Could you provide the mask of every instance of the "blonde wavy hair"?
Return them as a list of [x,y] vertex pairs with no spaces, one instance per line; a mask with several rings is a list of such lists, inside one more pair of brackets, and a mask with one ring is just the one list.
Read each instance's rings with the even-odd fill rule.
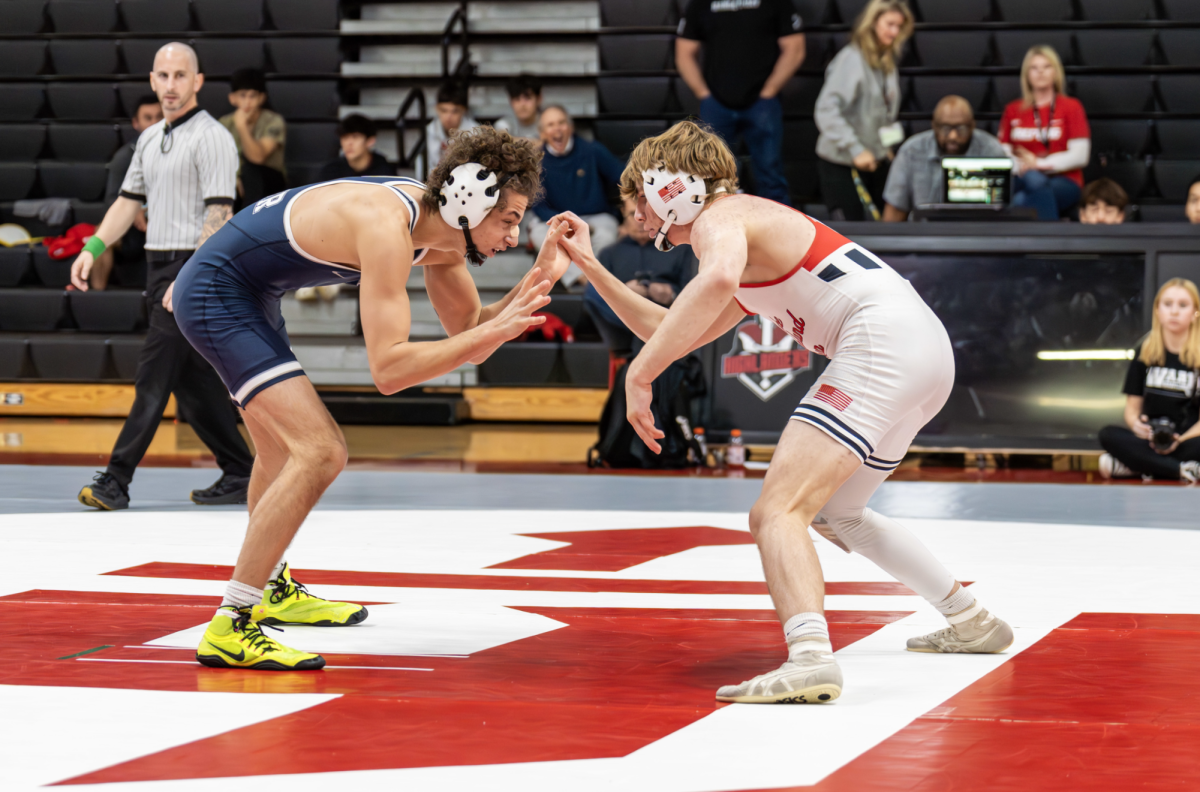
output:
[[[1173,278],[1164,283],[1157,293],[1154,301],[1151,330],[1142,342],[1139,360],[1147,366],[1164,365],[1166,360],[1166,349],[1164,333],[1158,315],[1158,308],[1166,292],[1173,288],[1181,288],[1189,294],[1194,309],[1200,310],[1200,292],[1192,281],[1184,278]],[[1194,316],[1187,333],[1184,344],[1179,356],[1183,365],[1192,368],[1200,368],[1200,321]]]
[[1066,95],[1065,86],[1065,72],[1062,61],[1055,49],[1049,45],[1042,44],[1031,47],[1024,57],[1020,72],[1020,83],[1025,106],[1030,107],[1035,103],[1033,89],[1028,80],[1028,74],[1033,58],[1039,56],[1045,57],[1051,64],[1055,71],[1055,92],[1060,95]]
[[620,192],[623,199],[637,199],[638,191],[643,182],[642,172],[660,165],[669,171],[690,173],[705,179],[708,196],[705,204],[713,201],[721,187],[725,189],[723,195],[736,193],[738,188],[736,160],[723,140],[706,126],[691,120],[686,120],[677,123],[660,135],[642,140],[633,151],[620,180]]
[[[871,67],[889,73],[896,70],[905,43],[913,33],[915,21],[914,15],[905,0],[871,0],[856,18],[850,38],[851,43],[857,46]],[[904,22],[899,34],[890,46],[886,48],[882,47],[875,35],[874,28],[880,16],[892,12],[903,14]]]

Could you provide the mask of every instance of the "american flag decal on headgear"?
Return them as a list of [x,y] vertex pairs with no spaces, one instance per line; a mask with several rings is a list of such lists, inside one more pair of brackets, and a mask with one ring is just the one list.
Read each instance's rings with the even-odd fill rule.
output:
[[669,202],[675,197],[683,193],[686,188],[681,178],[677,178],[659,190],[659,196],[665,202]]
[[813,398],[820,400],[832,406],[839,411],[844,411],[852,403],[853,399],[846,394],[835,387],[827,384],[822,384]]

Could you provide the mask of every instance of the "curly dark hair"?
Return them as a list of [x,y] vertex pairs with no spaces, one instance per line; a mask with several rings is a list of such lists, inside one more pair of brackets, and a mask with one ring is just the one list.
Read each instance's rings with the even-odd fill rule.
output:
[[[471,130],[454,132],[447,148],[437,166],[428,177],[423,202],[432,212],[439,208],[439,191],[454,168],[473,161],[497,173],[505,189],[526,196],[531,206],[543,196],[541,177],[542,148],[532,140],[514,137],[508,132],[484,125]],[[499,206],[503,206],[503,194]]]

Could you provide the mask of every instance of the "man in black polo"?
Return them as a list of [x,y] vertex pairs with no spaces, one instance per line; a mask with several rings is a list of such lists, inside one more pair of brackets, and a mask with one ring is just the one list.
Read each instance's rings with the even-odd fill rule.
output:
[[[740,134],[752,159],[755,194],[791,205],[782,159],[783,113],[778,95],[805,58],[805,37],[801,30],[802,21],[790,0],[691,0],[679,27],[675,51],[677,71],[700,101],[700,117],[733,148]],[[702,70],[698,60],[703,46],[704,65]]]
[[128,508],[128,485],[157,430],[170,396],[174,392],[180,411],[214,455],[224,474],[210,489],[192,491],[192,500],[202,504],[245,503],[253,459],[238,430],[230,398],[216,373],[181,334],[171,313],[162,304],[163,296],[190,255],[231,217],[238,164],[237,149],[228,131],[197,105],[196,94],[204,82],[194,51],[186,45],[171,42],[158,50],[150,80],[166,119],[147,128],[138,139],[118,197],[72,267],[72,282],[77,289],[87,291],[89,274],[96,257],[128,231],[144,204],[147,209],[146,251],[149,270],[147,291],[150,321],[146,341],[139,358],[135,384],[135,401],[115,446],[107,469],[81,490],[79,500],[87,506],[108,510]]

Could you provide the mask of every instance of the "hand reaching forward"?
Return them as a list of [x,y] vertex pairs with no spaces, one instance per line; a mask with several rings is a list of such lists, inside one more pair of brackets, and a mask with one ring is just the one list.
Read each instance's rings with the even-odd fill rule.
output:
[[570,232],[570,225],[557,217],[551,219],[548,224],[549,230],[539,253],[535,266],[545,273],[552,285],[560,279],[570,265],[571,258],[568,252],[561,248],[559,244],[566,234]]
[[563,237],[559,243],[570,255],[571,260],[578,264],[582,258],[594,257],[590,236],[590,230],[588,224],[572,212],[564,212],[552,218],[551,223],[557,220],[566,223],[570,231]]
[[547,296],[552,284],[544,276],[542,270],[534,266],[521,282],[518,293],[500,313],[486,324],[499,336],[498,341],[506,341],[517,337],[531,327],[545,323],[545,317],[531,315],[549,303],[551,299]]
[[652,383],[639,381],[631,368],[626,380],[627,419],[638,435],[655,455],[661,453],[661,447],[657,440],[665,437],[664,432],[656,427],[651,409],[652,397]]

